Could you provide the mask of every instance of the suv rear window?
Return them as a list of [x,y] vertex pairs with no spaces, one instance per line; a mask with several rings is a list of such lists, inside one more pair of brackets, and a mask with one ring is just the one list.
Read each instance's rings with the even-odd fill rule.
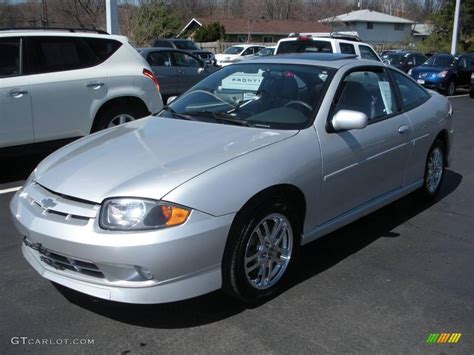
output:
[[101,63],[111,56],[121,45],[119,41],[105,39],[72,37],[63,37],[55,36],[45,37],[42,36],[38,37],[28,37],[28,47],[29,73],[36,74],[81,69],[95,66]]
[[20,38],[0,38],[0,78],[20,75],[20,52],[21,48],[20,43]]
[[333,51],[331,43],[328,41],[311,40],[305,41],[296,40],[294,41],[282,41],[279,45],[276,54],[295,53],[313,52],[320,53],[332,53]]

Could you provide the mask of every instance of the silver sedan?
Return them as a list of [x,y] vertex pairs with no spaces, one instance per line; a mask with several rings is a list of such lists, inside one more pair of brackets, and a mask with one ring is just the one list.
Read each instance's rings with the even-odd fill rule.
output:
[[438,94],[427,91],[399,70],[371,61],[357,60],[347,55],[302,54],[268,57],[226,67],[206,78],[173,102],[157,115],[102,131],[74,142],[49,156],[40,164],[13,199],[10,207],[14,222],[23,239],[23,256],[43,277],[78,291],[101,298],[128,303],[162,303],[189,298],[220,289],[245,302],[260,302],[277,294],[291,277],[300,247],[401,197],[415,191],[420,198],[433,198],[440,189],[452,142],[452,110],[448,101]]

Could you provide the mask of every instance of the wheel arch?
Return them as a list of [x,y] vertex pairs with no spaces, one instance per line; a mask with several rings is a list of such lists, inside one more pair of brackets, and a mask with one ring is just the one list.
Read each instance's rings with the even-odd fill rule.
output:
[[449,149],[450,149],[449,133],[448,133],[447,129],[442,129],[437,135],[433,142],[433,145],[435,141],[438,140],[442,141],[445,147],[446,151],[445,157],[446,165],[448,165],[449,161],[448,157],[450,153]]
[[129,105],[138,109],[142,112],[145,116],[150,113],[147,106],[144,101],[140,98],[135,96],[119,96],[121,97],[116,97],[109,100],[102,104],[95,114],[93,122],[89,132],[93,133],[98,123],[99,119],[103,113],[111,107],[115,105]]

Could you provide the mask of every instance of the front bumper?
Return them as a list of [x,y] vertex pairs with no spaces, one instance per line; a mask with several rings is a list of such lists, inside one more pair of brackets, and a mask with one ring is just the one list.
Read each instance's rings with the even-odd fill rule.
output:
[[[213,291],[221,287],[221,261],[227,237],[234,215],[215,217],[194,209],[185,224],[167,229],[135,232],[111,232],[100,229],[97,219],[91,213],[88,218],[75,218],[76,214],[65,215],[56,211],[52,212],[41,207],[36,200],[44,201],[43,197],[53,193],[37,187],[29,186],[15,195],[9,205],[15,226],[22,235],[26,237],[28,247],[24,242],[22,249],[24,257],[42,276],[52,281],[86,294],[105,299],[129,303],[159,303],[176,301],[193,297]],[[77,201],[64,201],[56,197],[60,209],[69,204],[77,204]],[[144,278],[137,270],[149,270],[153,276],[152,280]],[[74,206],[76,212],[80,212],[80,206]],[[40,247],[32,248],[32,244]]]

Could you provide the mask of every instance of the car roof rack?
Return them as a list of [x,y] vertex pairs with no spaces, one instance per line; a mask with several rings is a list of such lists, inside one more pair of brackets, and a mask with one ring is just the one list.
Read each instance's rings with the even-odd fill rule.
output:
[[288,37],[290,38],[297,37],[320,38],[331,38],[345,40],[358,42],[362,42],[362,41],[356,32],[350,31],[352,32],[341,32],[319,33],[290,33]]
[[73,28],[51,27],[44,28],[42,27],[15,27],[13,28],[0,28],[0,31],[28,31],[32,30],[33,31],[37,30],[48,31],[61,31],[75,33],[87,32],[91,32],[99,34],[109,35],[109,33],[105,31],[98,29]]

